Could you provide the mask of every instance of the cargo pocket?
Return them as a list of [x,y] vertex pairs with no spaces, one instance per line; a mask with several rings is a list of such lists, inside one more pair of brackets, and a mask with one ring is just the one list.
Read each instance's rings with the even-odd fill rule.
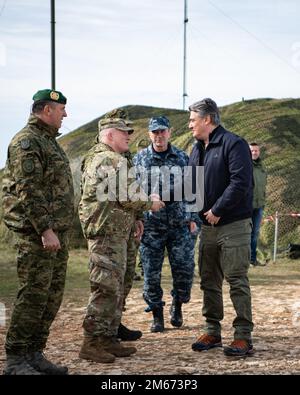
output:
[[200,241],[199,252],[199,261],[198,259],[199,275],[201,279],[202,280],[206,280],[215,277],[215,273],[216,267],[218,260],[218,250],[217,246],[210,243],[203,243],[203,245]]
[[246,245],[235,246],[231,246],[223,247],[221,253],[222,259],[221,263],[223,271],[225,276],[230,275],[234,276],[239,275],[246,274],[249,268],[250,262],[250,244],[244,244]]
[[90,263],[90,279],[91,291],[93,292],[99,289],[102,293],[107,295],[114,294],[118,294],[121,286],[120,275],[116,270],[110,269],[101,265]]

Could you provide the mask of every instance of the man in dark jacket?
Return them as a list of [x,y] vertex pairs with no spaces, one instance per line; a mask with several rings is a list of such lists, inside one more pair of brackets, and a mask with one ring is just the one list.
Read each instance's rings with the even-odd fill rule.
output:
[[253,195],[253,208],[252,219],[253,227],[251,235],[251,264],[254,266],[265,266],[257,260],[257,244],[264,207],[265,206],[266,192],[267,174],[264,166],[260,156],[260,146],[254,142],[249,144],[250,149],[252,157],[253,167],[254,186]]
[[223,128],[220,124],[220,116],[216,103],[210,99],[203,99],[190,106],[190,114],[189,127],[197,141],[190,156],[189,164],[193,166],[204,166],[204,205],[202,210],[199,214],[203,224],[201,230],[199,252],[199,268],[201,280],[201,288],[204,292],[203,307],[203,314],[206,319],[206,331],[192,346],[193,351],[200,351],[222,346],[220,322],[223,318],[223,308],[222,285],[224,276],[230,287],[230,296],[236,313],[236,317],[233,322],[234,332],[234,341],[223,350],[226,355],[238,356],[247,355],[253,353],[251,334],[253,329],[250,288],[247,274],[250,262],[250,247],[253,181],[251,157],[249,147],[245,140]]

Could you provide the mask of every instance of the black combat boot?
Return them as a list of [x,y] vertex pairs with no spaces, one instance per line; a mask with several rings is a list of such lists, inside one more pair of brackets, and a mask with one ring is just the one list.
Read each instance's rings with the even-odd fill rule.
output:
[[170,308],[170,321],[173,327],[181,327],[183,323],[182,310],[181,311],[182,304],[181,302],[174,299],[173,298],[172,304]]
[[134,341],[142,337],[142,332],[138,330],[131,330],[129,329],[121,323],[120,324],[118,329],[117,338],[118,338],[123,341]]
[[43,374],[34,369],[27,361],[25,357],[26,356],[21,356],[17,355],[7,354],[6,364],[5,367],[3,371],[3,375],[43,375]]
[[26,358],[29,365],[31,365],[36,371],[49,375],[67,375],[68,373],[68,368],[64,366],[60,366],[53,363],[46,359],[43,353],[39,351],[38,351],[31,353],[27,354]]
[[164,322],[163,311],[163,307],[158,307],[160,308],[155,308],[152,310],[153,316],[153,322],[150,329],[152,333],[153,332],[163,332],[164,330]]

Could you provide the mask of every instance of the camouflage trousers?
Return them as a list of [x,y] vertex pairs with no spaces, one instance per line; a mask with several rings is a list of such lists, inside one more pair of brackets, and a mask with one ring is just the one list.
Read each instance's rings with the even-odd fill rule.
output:
[[190,299],[191,290],[194,272],[194,246],[195,240],[192,236],[187,225],[180,227],[169,227],[163,224],[158,224],[154,227],[146,224],[141,242],[140,251],[144,274],[144,287],[143,296],[145,301],[149,307],[145,310],[150,311],[154,308],[163,306],[165,304],[162,300],[163,296],[163,290],[161,286],[161,275],[164,258],[165,249],[167,249],[169,261],[171,268],[173,283],[173,287],[171,294],[173,298],[186,304]]
[[50,327],[60,307],[63,295],[68,257],[68,238],[66,232],[57,233],[62,247],[58,252],[50,252],[43,249],[41,237],[37,235],[23,236],[18,235],[17,244],[17,270],[19,281],[19,287],[14,307],[12,313],[10,324],[7,334],[5,347],[8,354],[24,355],[28,352],[42,351],[46,345]]
[[245,219],[229,224],[215,227],[202,225],[200,237],[199,254],[199,271],[201,280],[200,284],[203,291],[203,307],[202,311],[203,315],[206,319],[206,332],[211,335],[217,336],[221,335],[221,328],[220,321],[224,318],[223,307],[222,285],[224,276],[230,287],[230,297],[236,313],[236,317],[233,322],[233,326],[235,329],[234,338],[249,340],[253,330],[250,287],[247,274],[250,262],[251,219]]
[[88,240],[90,281],[91,292],[83,325],[85,336],[115,336],[119,326],[127,297],[131,289],[135,272],[135,267],[137,247],[134,238],[134,230],[133,227],[128,237],[116,234],[103,236],[93,239]]

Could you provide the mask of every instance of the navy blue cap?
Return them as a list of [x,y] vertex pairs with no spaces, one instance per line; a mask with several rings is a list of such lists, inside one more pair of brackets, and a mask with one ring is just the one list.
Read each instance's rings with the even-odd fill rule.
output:
[[149,120],[149,124],[148,128],[150,132],[153,132],[161,130],[169,129],[170,127],[170,123],[167,117],[163,116],[158,116],[160,117],[153,117]]

